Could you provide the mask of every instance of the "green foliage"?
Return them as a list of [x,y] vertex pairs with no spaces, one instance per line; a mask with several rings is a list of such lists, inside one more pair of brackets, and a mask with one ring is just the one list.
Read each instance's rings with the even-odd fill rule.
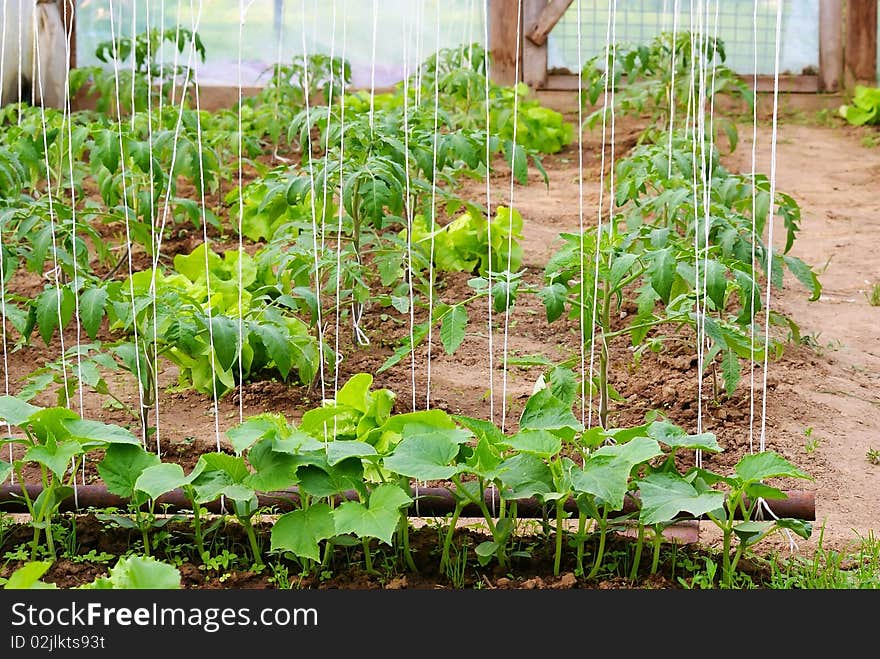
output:
[[[0,484],[14,472],[21,486],[22,495],[34,528],[32,547],[32,559],[36,558],[41,532],[45,533],[50,558],[54,559],[56,555],[52,532],[52,520],[63,500],[73,492],[72,483],[87,452],[119,444],[137,444],[138,440],[127,430],[118,426],[82,419],[75,413],[63,407],[42,408],[11,396],[0,396],[0,420],[19,428],[22,434],[1,439],[0,445],[17,444],[23,448],[23,453],[10,464],[0,461]],[[43,487],[36,499],[30,498],[23,473],[26,464],[39,469]]]
[[[582,71],[583,87],[581,105],[595,106],[605,91],[613,92],[614,112],[618,115],[648,116],[651,121],[639,140],[661,143],[665,132],[686,128],[689,103],[697,102],[707,108],[717,102],[716,96],[730,98],[751,108],[754,102],[754,92],[725,64],[726,54],[722,40],[684,31],[677,34],[662,33],[649,43],[630,47],[617,44],[610,48],[605,63],[599,55],[587,61]],[[730,151],[735,150],[738,141],[735,123],[723,117],[716,117],[713,123],[715,142],[721,130],[726,134]],[[600,107],[585,118],[584,125],[593,128],[609,119],[605,115],[611,108]]]
[[503,140],[514,140],[530,155],[556,153],[574,140],[574,127],[566,121],[561,113],[541,105],[537,98],[529,98],[530,90],[523,82],[513,86],[502,86],[491,81],[487,75],[489,55],[481,45],[474,43],[452,48],[445,48],[425,59],[419,73],[412,76],[410,88],[416,100],[433,104],[435,97],[440,108],[449,114],[453,126],[468,129],[488,127],[489,134],[496,135]]
[[111,568],[107,577],[99,577],[91,583],[81,586],[82,589],[117,589],[147,589],[151,590],[166,589],[181,589],[181,573],[175,566],[162,562],[150,557],[128,556],[119,559],[115,566]]
[[[436,269],[449,272],[465,272],[486,276],[488,272],[506,269],[517,270],[521,264],[523,251],[519,242],[522,238],[523,219],[519,212],[504,206],[498,206],[495,217],[491,222],[487,222],[485,216],[468,210],[444,226],[430,225],[424,216],[418,215],[413,219],[412,247],[423,250],[428,258],[432,253]],[[406,239],[406,230],[400,235]]]
[[7,578],[0,578],[0,582],[5,590],[40,589],[54,589],[58,587],[55,584],[42,581],[41,577],[52,567],[53,561],[31,561],[18,568]]
[[[154,28],[131,37],[125,36],[99,43],[94,54],[102,63],[114,63],[114,68],[109,71],[100,66],[77,68],[71,72],[69,85],[72,97],[88,82],[92,83],[88,92],[97,96],[96,109],[101,113],[132,112],[142,112],[159,104],[158,99],[166,94],[177,78],[183,76],[187,85],[193,84],[189,67],[182,64],[159,64],[158,56],[162,42],[171,43],[181,54],[189,46],[204,63],[206,50],[199,34],[181,26],[163,30]],[[133,56],[133,67],[124,64]]]
[[880,88],[873,88],[858,84],[854,89],[853,95],[850,103],[841,105],[838,113],[852,125],[880,125]]
[[[676,452],[697,449],[712,453],[722,450],[711,433],[692,435],[666,421],[651,421],[639,426],[613,429],[587,428],[571,413],[575,397],[558,372],[553,380],[536,390],[526,403],[516,433],[505,433],[488,421],[431,410],[393,415],[393,392],[373,389],[370,374],[356,374],[339,390],[335,399],[307,412],[297,426],[277,413],[253,416],[226,432],[236,454],[204,453],[190,473],[147,452],[122,429],[75,418],[72,413],[44,410],[10,397],[0,400],[3,419],[43,437],[45,427],[61,438],[66,432],[87,450],[101,449],[104,453],[98,468],[110,492],[129,500],[130,514],[98,514],[101,519],[143,533],[147,555],[153,546],[149,534],[171,519],[157,516],[154,508],[166,493],[182,488],[193,504],[192,522],[200,555],[207,560],[200,508],[223,497],[247,533],[255,570],[263,569],[263,551],[253,525],[262,493],[298,491],[291,510],[271,524],[269,552],[299,562],[307,572],[327,565],[335,548],[362,543],[367,570],[373,570],[370,543],[377,541],[400,549],[408,556],[406,511],[413,503],[412,481],[447,480],[456,506],[442,541],[441,570],[451,570],[452,533],[465,506],[477,506],[492,537],[474,549],[482,566],[494,560],[506,568],[512,559],[517,499],[533,496],[555,513],[556,572],[567,545],[573,549],[581,576],[595,576],[603,564],[606,535],[631,520],[656,532],[678,519],[708,517],[722,529],[730,559],[724,566],[728,581],[740,557],[774,530],[787,529],[808,538],[811,526],[795,519],[756,520],[760,501],[785,498],[784,492],[770,484],[772,480],[810,477],[773,451],[744,457],[728,475],[700,468],[678,471]],[[122,560],[109,574],[87,587],[102,588],[178,587],[179,573],[149,558]],[[69,460],[53,461],[49,449],[39,456],[31,449],[27,454],[55,471],[66,471]],[[599,540],[588,575],[584,563],[589,538]],[[501,495],[500,505],[490,511],[485,498],[490,488]],[[577,530],[566,529],[565,519],[576,509]],[[58,502],[70,492],[55,492]]]

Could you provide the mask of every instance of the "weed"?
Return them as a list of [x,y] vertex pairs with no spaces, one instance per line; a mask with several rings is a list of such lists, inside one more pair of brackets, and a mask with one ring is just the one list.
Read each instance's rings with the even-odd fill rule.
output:
[[871,132],[863,136],[861,140],[861,145],[866,148],[875,148],[880,146],[880,133]]
[[873,283],[873,285],[864,293],[870,305],[876,307],[880,306],[880,281]]
[[871,531],[866,537],[859,536],[859,543],[855,549],[843,551],[829,549],[824,546],[824,525],[820,532],[818,547],[811,558],[797,557],[771,564],[772,573],[768,585],[772,589],[839,589],[880,588],[880,542]]
[[289,570],[287,566],[279,562],[273,562],[268,565],[273,575],[268,578],[269,583],[274,583],[278,589],[289,590],[294,588],[289,576]]
[[93,549],[84,554],[75,554],[66,556],[67,559],[75,563],[89,563],[108,564],[116,561],[118,557],[114,554],[109,553]]
[[820,446],[821,440],[817,437],[813,437],[813,427],[809,427],[804,430],[805,442],[805,450],[808,454],[812,453]]
[[874,465],[880,465],[880,450],[873,448],[869,448],[866,455],[868,462]]

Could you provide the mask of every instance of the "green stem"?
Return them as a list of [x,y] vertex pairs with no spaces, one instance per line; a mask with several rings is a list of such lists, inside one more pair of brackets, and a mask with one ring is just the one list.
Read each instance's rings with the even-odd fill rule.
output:
[[447,532],[444,542],[443,550],[441,560],[440,570],[441,574],[446,574],[449,560],[449,554],[455,529],[464,504],[460,501],[457,501]]
[[[143,523],[143,520],[138,520],[142,523],[137,524],[140,528],[143,542],[144,546],[144,553],[145,557],[150,557],[151,555],[150,539],[147,525]],[[140,517],[140,514],[137,515]]]
[[633,559],[633,563],[631,569],[629,577],[631,581],[635,581],[638,575],[638,571],[640,564],[642,551],[644,543],[644,535],[645,529],[644,525],[639,524],[637,541]]
[[609,403],[609,393],[608,372],[609,362],[610,358],[608,348],[607,334],[610,329],[610,300],[611,296],[609,283],[606,281],[604,285],[604,295],[602,315],[600,320],[602,329],[600,352],[599,392],[600,396],[599,405],[599,417],[601,428],[607,428],[607,419]]
[[362,538],[362,544],[364,553],[365,561],[365,567],[367,572],[371,574],[377,574],[377,571],[373,568],[372,558],[370,550],[370,538]]
[[653,549],[653,554],[651,568],[650,572],[652,575],[657,573],[659,566],[659,561],[662,542],[662,532],[656,525],[653,529],[654,534],[652,539]]
[[254,561],[254,570],[259,571],[264,567],[262,560],[261,552],[257,542],[253,526],[249,517],[241,517],[240,520],[245,529]]
[[193,507],[193,517],[192,522],[194,533],[194,538],[198,554],[201,561],[204,562],[205,553],[203,536],[199,503],[192,497]]
[[584,575],[583,562],[586,538],[586,527],[587,517],[585,513],[579,511],[577,537],[577,567],[576,574],[580,576]]
[[732,530],[725,527],[723,538],[723,571],[724,581],[729,587],[732,581],[731,574],[731,564],[730,553],[732,534]]
[[329,566],[332,554],[332,550],[333,544],[328,540],[325,544],[323,557],[320,564],[321,570],[325,570]]
[[732,578],[733,574],[736,570],[737,565],[744,552],[744,546],[741,542],[737,547],[736,551],[733,558],[731,562],[730,570],[731,574],[731,586],[732,584]]
[[561,566],[562,542],[564,533],[563,528],[565,498],[559,498],[556,503],[556,530],[555,545],[554,568],[554,576],[558,576],[560,572]]
[[595,558],[594,563],[588,578],[594,578],[598,572],[603,560],[606,542],[608,527],[607,522],[608,510],[607,506],[603,508],[603,512],[601,520],[596,520],[600,527],[600,533],[599,544]]
[[413,572],[418,572],[418,569],[414,561],[411,551],[409,539],[409,526],[406,514],[401,514],[401,519],[399,525],[399,536],[404,555],[404,559],[409,569]]

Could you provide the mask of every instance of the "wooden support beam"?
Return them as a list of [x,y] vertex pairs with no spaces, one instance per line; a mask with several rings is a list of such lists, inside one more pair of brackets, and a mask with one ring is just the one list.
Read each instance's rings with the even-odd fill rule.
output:
[[[542,87],[546,84],[548,64],[548,48],[546,42],[539,45],[524,37],[522,41],[522,59],[523,81],[532,89],[537,89]],[[547,6],[547,0],[523,0],[523,25],[530,25],[535,22]]]
[[[779,75],[779,92],[784,93],[816,93],[819,89],[819,77],[812,75]],[[572,74],[548,75],[547,82],[544,88],[545,91],[578,91],[578,80],[577,75]],[[774,91],[774,75],[759,75],[757,81],[757,91],[761,93]],[[750,88],[754,81],[752,75],[745,75],[740,77]]]
[[862,82],[873,85],[877,83],[877,44],[878,4],[877,0],[847,0],[846,7],[846,30],[844,52],[844,69],[845,81],[848,87]]
[[843,0],[820,0],[819,15],[819,92],[836,92],[840,90],[843,71]]
[[574,0],[550,0],[543,8],[539,15],[533,20],[524,22],[526,35],[527,39],[537,46],[541,46],[545,45],[549,34],[571,5]]
[[492,80],[499,85],[515,85],[518,81],[520,68],[517,60],[521,50],[517,39],[521,33],[518,26],[521,19],[521,7],[523,0],[488,0],[488,8],[490,63],[490,75]]
[[75,0],[58,0],[58,7],[64,27],[65,33],[65,40],[68,44],[68,58],[70,70],[76,68],[77,62],[75,6]]

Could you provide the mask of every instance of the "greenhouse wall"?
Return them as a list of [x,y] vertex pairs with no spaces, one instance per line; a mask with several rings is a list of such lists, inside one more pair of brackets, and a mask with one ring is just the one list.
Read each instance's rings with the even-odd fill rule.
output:
[[[286,63],[306,53],[344,56],[352,65],[352,84],[357,87],[386,87],[398,82],[422,60],[438,49],[485,39],[485,4],[479,0],[379,0],[375,2],[356,0],[191,0],[152,3],[147,0],[79,0],[77,16],[77,39],[78,63],[82,66],[100,64],[94,53],[98,44],[120,35],[128,36],[155,27],[197,29],[205,45],[207,55],[205,63],[198,63],[198,81],[207,85],[259,85],[265,81],[272,66],[279,62]],[[165,62],[173,62],[171,48],[166,44],[159,56]]]
[[[815,74],[819,63],[819,0],[763,0],[757,3],[752,0],[727,0],[715,3],[700,3],[706,11],[702,18],[690,9],[693,3],[671,0],[618,0],[615,4],[602,0],[575,0],[550,35],[548,50],[548,67],[576,72],[584,62],[578,63],[578,16],[580,16],[580,49],[583,60],[604,55],[607,41],[627,46],[646,43],[663,32],[697,31],[700,21],[708,34],[715,34],[724,42],[728,55],[727,65],[740,74],[772,74],[775,68],[776,20],[780,1],[783,6],[780,40],[780,72],[792,74]],[[609,28],[612,9],[616,5],[616,15],[613,32]]]

